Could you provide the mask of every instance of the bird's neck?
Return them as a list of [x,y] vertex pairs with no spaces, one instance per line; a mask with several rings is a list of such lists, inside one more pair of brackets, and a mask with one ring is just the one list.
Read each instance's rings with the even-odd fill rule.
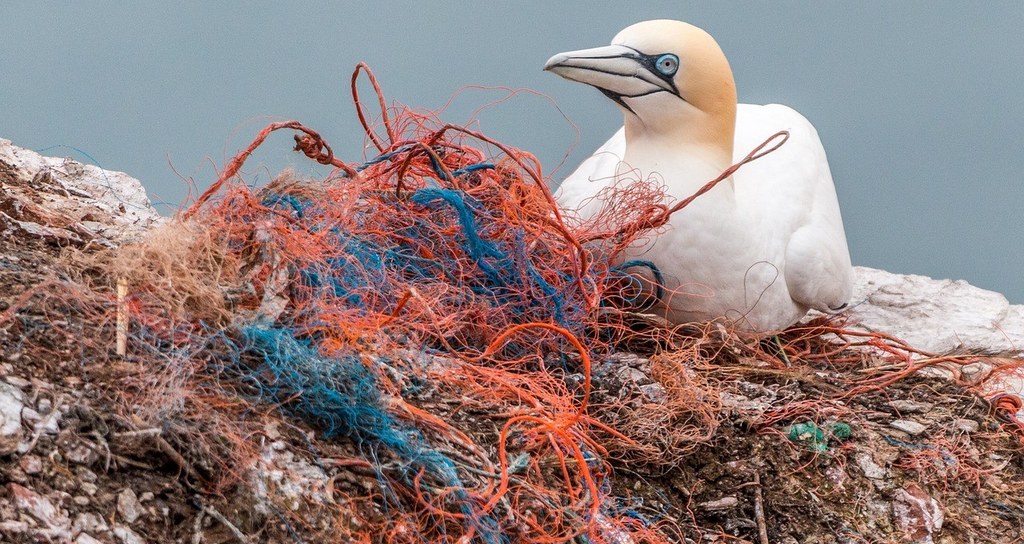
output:
[[[712,134],[701,126],[692,124],[680,126],[677,130],[655,130],[626,118],[626,148],[623,161],[625,168],[633,169],[635,175],[645,179],[653,175],[661,178],[670,194],[679,200],[695,192],[708,182],[716,178],[732,164],[732,131],[728,135],[728,141],[723,141],[722,135]],[[714,192],[723,198],[733,199],[733,182],[729,179],[719,185]]]

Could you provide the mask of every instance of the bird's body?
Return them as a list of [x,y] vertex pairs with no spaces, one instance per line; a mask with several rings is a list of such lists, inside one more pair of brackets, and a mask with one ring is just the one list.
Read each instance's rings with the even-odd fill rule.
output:
[[[655,308],[675,323],[725,318],[743,329],[761,332],[780,330],[798,321],[812,308],[828,312],[844,307],[852,290],[852,270],[837,199],[825,153],[815,129],[802,115],[783,105],[737,105],[731,71],[717,44],[703,31],[676,21],[652,21],[627,28],[607,47],[554,56],[547,66],[561,75],[597,86],[624,110],[625,126],[563,182],[556,196],[561,208],[586,218],[594,215],[603,204],[597,197],[604,188],[650,178],[664,185],[667,197],[673,201],[684,200],[779,130],[789,130],[790,140],[774,152],[745,166],[672,217],[658,235],[628,248],[619,258],[652,261],[664,277],[665,296]],[[630,61],[651,72],[653,76],[629,65]]]

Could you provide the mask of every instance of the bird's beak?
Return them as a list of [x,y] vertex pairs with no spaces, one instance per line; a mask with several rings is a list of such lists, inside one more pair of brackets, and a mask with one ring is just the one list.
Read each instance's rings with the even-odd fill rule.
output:
[[552,56],[545,65],[544,69],[567,79],[587,84],[595,87],[614,100],[625,106],[621,99],[643,96],[662,91],[676,93],[673,84],[653,72],[649,59],[631,48],[616,45],[562,53]]

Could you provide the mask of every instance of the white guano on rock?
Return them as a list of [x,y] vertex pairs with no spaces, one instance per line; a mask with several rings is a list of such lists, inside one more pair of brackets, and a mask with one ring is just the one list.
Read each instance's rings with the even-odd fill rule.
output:
[[124,173],[106,170],[65,158],[47,157],[12,144],[10,140],[0,139],[0,231],[14,231],[31,236],[76,243],[91,241],[122,241],[139,236],[160,220],[160,216],[152,207],[142,183]]
[[850,312],[850,325],[863,330],[887,333],[901,339],[917,349],[937,354],[943,354],[958,351],[1005,355],[1009,357],[1024,355],[1024,305],[1011,305],[1003,295],[976,287],[962,280],[934,279],[917,275],[902,275],[865,267],[854,267],[854,295]]

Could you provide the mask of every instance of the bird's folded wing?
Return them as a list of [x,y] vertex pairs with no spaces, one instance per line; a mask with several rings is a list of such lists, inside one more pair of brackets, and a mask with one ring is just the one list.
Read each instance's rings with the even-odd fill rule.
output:
[[746,165],[734,176],[738,205],[742,208],[759,207],[766,217],[774,220],[769,228],[780,228],[779,236],[790,236],[785,248],[783,273],[792,299],[804,305],[824,311],[841,307],[851,295],[852,276],[849,253],[835,189],[824,148],[813,125],[799,113],[789,107],[775,104],[762,106],[741,104],[738,109],[735,156],[741,157],[779,130],[789,130],[791,139],[781,148],[762,159]]

